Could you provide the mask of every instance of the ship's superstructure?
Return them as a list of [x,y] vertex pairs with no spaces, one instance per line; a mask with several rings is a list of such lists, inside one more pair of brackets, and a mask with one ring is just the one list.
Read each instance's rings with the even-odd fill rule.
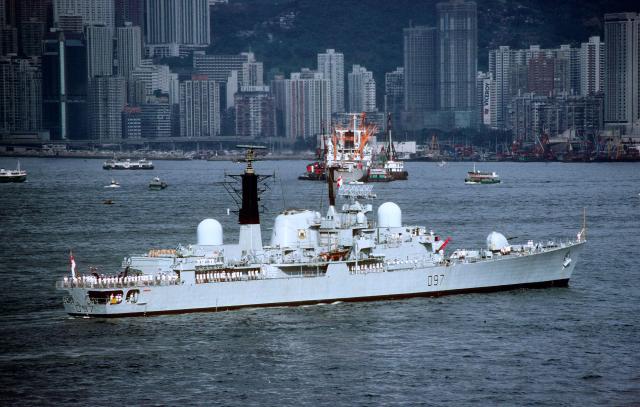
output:
[[[57,287],[66,292],[63,302],[67,313],[78,316],[110,317],[225,310],[246,307],[294,305],[338,301],[355,301],[440,295],[476,291],[502,290],[518,287],[566,286],[586,238],[583,231],[573,241],[511,244],[499,233],[488,235],[486,248],[472,250],[456,250],[451,256],[444,253],[450,239],[442,239],[425,226],[402,225],[402,212],[395,203],[385,202],[377,208],[375,219],[370,218],[375,209],[366,200],[374,196],[370,184],[345,185],[335,191],[336,168],[328,168],[329,207],[325,216],[308,209],[287,209],[276,217],[270,241],[263,245],[258,207],[259,177],[253,167],[253,147],[248,145],[247,166],[241,177],[240,235],[237,243],[224,244],[223,227],[214,219],[205,219],[197,226],[197,243],[172,249],[153,249],[144,254],[127,256],[117,272],[109,275],[97,272],[77,273],[73,262],[72,275],[59,280]],[[339,211],[336,201],[339,197],[343,202]]]
[[336,175],[336,180],[340,178],[346,183],[354,181],[361,181],[365,179],[368,169],[371,164],[373,150],[370,145],[369,141],[377,130],[377,126],[366,123],[366,117],[364,113],[359,116],[354,114],[352,118],[351,126],[347,127],[342,127],[336,126],[330,135],[325,135],[323,143],[325,150],[325,171],[334,168]]

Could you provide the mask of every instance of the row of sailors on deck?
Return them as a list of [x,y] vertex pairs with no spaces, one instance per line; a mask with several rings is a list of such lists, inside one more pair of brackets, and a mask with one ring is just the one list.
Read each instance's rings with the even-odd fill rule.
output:
[[174,282],[178,279],[178,275],[169,275],[162,273],[154,275],[143,275],[137,276],[117,277],[113,276],[107,277],[100,277],[83,275],[79,277],[64,277],[63,282],[65,286],[73,286],[90,284],[95,285],[139,284],[160,283],[169,283]]
[[215,282],[228,281],[251,280],[258,279],[262,277],[261,271],[257,270],[249,270],[245,272],[213,272],[198,274],[196,276],[196,282],[199,283]]
[[349,266],[349,272],[355,274],[359,274],[379,272],[384,272],[384,263],[375,263],[373,264],[361,264]]

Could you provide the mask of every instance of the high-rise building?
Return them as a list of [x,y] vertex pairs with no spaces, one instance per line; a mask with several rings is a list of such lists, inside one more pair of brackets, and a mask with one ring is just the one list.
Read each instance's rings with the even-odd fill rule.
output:
[[275,137],[276,133],[276,118],[275,103],[273,95],[269,91],[269,86],[249,86],[243,88],[243,91],[235,94],[235,133],[238,138],[247,138],[255,140],[270,137]]
[[142,109],[138,106],[124,106],[122,113],[122,139],[138,139],[142,137]]
[[141,113],[141,133],[143,138],[167,138],[173,136],[172,106],[169,102],[168,97],[152,97],[147,98],[146,102],[140,105]]
[[84,25],[82,16],[72,15],[60,15],[56,24],[58,29],[62,31],[74,33],[82,33]]
[[327,49],[325,53],[319,53],[317,56],[317,70],[324,75],[324,78],[328,80],[330,85],[331,105],[331,113],[339,113],[345,111],[344,75],[344,57],[343,53],[337,52],[333,49]]
[[552,96],[554,88],[555,66],[555,59],[543,55],[539,55],[531,59],[528,66],[528,76],[527,80],[529,92],[542,96]]
[[175,44],[191,46],[207,46],[210,42],[210,12],[207,0],[145,0],[145,44]]
[[42,42],[45,32],[45,23],[34,18],[33,18],[28,21],[22,21],[19,30],[20,37],[19,42],[23,54],[27,56],[40,56],[42,52]]
[[594,94],[603,91],[604,87],[604,71],[605,61],[604,42],[601,42],[599,36],[594,36],[589,38],[589,42],[581,44],[580,55],[580,66],[581,70],[580,75],[581,80],[580,91],[583,96]]
[[350,112],[372,112],[377,111],[376,104],[376,87],[372,72],[358,65],[352,65],[352,71],[348,75],[348,95]]
[[103,25],[89,25],[85,27],[85,34],[87,46],[88,74],[90,78],[98,76],[111,76],[113,73],[113,32],[111,28]]
[[234,55],[208,55],[201,52],[195,52],[193,58],[193,67],[196,72],[200,74],[207,75],[210,79],[219,82],[226,82],[232,70],[238,72],[238,79],[240,84],[244,84],[244,64],[252,62],[256,62],[255,57],[253,53],[242,53]]
[[99,141],[103,143],[107,142],[119,142],[122,138],[122,111],[126,104],[126,87],[124,78],[115,76],[99,76],[90,79],[89,98],[89,122],[91,139]]
[[2,51],[1,55],[17,55],[18,51],[18,31],[16,27],[6,25],[0,28],[0,50]]
[[514,97],[511,106],[513,113],[510,117],[510,127],[518,138],[526,141],[537,142],[544,136],[553,137],[560,135],[566,131],[570,131],[576,137],[590,138],[598,134],[603,129],[603,101],[600,95],[587,97],[563,95],[559,97],[540,96],[530,93],[526,93],[521,95]]
[[[152,60],[143,59],[138,67],[130,71],[129,78],[128,100],[130,105],[137,105],[145,103],[147,97],[157,92],[167,94],[171,94],[171,82],[172,76],[168,66],[164,65],[154,65]],[[177,95],[171,95],[172,101],[177,101]]]
[[118,67],[118,74],[129,80],[131,72],[135,69],[140,66],[142,54],[142,39],[140,27],[134,26],[130,23],[126,21],[125,26],[116,28],[116,40]]
[[[115,18],[114,22],[116,27],[124,27],[126,22],[130,22],[133,26],[144,27],[144,13],[145,9],[144,4],[144,0],[114,0],[114,8]],[[141,32],[145,32],[143,28]]]
[[417,26],[404,29],[404,80],[405,98],[404,103],[406,111],[418,113],[437,110],[438,106],[438,96],[437,31],[434,27]]
[[180,112],[180,137],[214,137],[220,135],[220,106],[219,87],[217,82],[208,79],[207,75],[193,75],[191,80],[184,81],[180,83],[180,96],[179,100]]
[[401,113],[404,108],[404,67],[397,67],[395,71],[386,73],[385,76],[385,84],[384,109],[386,114],[391,114],[394,127],[399,128]]
[[[438,14],[438,60],[439,68],[438,72],[439,88],[439,110],[476,112],[477,43],[477,8],[475,2],[460,0],[449,0],[451,1],[438,3],[436,7]],[[469,126],[474,124],[469,122]]]
[[604,24],[605,56],[605,122],[612,126],[628,126],[640,120],[640,15],[633,13],[617,13],[615,14],[606,14]]
[[38,59],[6,58],[0,58],[0,134],[16,131],[39,131],[42,126],[42,97],[41,90],[42,82],[40,65]]
[[477,121],[482,125],[487,126],[491,126],[491,94],[493,86],[493,80],[490,73],[478,72],[476,89],[478,112],[478,116]]
[[59,32],[48,35],[43,42],[42,71],[43,128],[50,131],[51,140],[82,139],[87,139],[87,54],[86,47],[81,35]]
[[261,62],[256,62],[252,56],[251,61],[243,63],[242,68],[242,77],[241,87],[264,86],[263,63]]
[[114,28],[114,0],[54,0],[54,22],[59,23],[62,16],[81,16],[84,25],[103,25],[113,30]]
[[285,79],[281,77],[277,77],[272,81],[271,88],[275,98],[276,108],[277,134],[291,140],[298,138],[313,138],[322,133],[328,131],[331,125],[331,90],[329,80],[321,73],[304,69],[300,72],[292,73],[290,79]]

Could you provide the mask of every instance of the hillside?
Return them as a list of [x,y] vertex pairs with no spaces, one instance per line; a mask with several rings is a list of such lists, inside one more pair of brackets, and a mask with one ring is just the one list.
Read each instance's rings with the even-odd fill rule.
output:
[[[373,71],[378,84],[384,84],[384,74],[403,64],[403,48],[402,29],[410,25],[434,25],[436,19],[435,0],[366,0],[229,0],[229,4],[215,6],[212,16],[213,44],[209,52],[222,53],[235,53],[251,49],[264,64],[268,78],[277,72],[288,73],[303,67],[316,67],[316,53],[332,47],[345,54],[345,78],[352,64],[361,64]],[[536,0],[478,0],[479,69],[486,69],[488,50],[504,45],[515,47],[528,47],[531,43],[547,47],[568,43],[576,45],[587,40],[590,35],[602,35],[602,22],[605,12],[640,11],[637,1],[621,0],[568,1]]]

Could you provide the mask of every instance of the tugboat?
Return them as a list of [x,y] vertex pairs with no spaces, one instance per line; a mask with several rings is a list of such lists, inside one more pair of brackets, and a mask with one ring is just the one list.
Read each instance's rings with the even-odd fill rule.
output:
[[477,170],[474,163],[474,167],[473,171],[469,171],[467,176],[465,179],[465,184],[471,184],[469,185],[478,184],[495,184],[501,182],[499,176],[494,172],[484,172]]
[[158,177],[154,177],[152,181],[150,182],[149,187],[150,190],[158,190],[165,189],[168,185],[167,183],[163,181]]
[[388,132],[387,158],[384,164],[384,168],[389,174],[393,180],[408,180],[408,172],[404,168],[404,162],[397,159],[397,154],[392,140],[391,119],[391,114],[388,114],[387,122]]
[[64,292],[63,301],[65,312],[77,317],[119,317],[230,310],[239,308],[285,306],[341,301],[368,301],[528,288],[567,286],[586,240],[586,224],[573,240],[535,242],[514,245],[498,232],[489,233],[484,249],[459,249],[448,255],[444,253],[451,238],[442,239],[426,226],[402,225],[402,211],[394,202],[386,202],[378,207],[376,219],[367,219],[374,206],[358,201],[371,198],[371,184],[343,184],[337,194],[345,202],[338,207],[334,180],[336,169],[329,168],[327,175],[329,206],[325,216],[313,210],[288,209],[276,216],[269,244],[263,245],[259,208],[262,175],[257,175],[253,167],[255,146],[247,146],[246,169],[238,178],[240,182],[239,237],[237,242],[223,243],[223,228],[216,219],[204,219],[197,227],[197,243],[169,248],[152,249],[145,253],[127,256],[113,274],[99,274],[90,268],[81,273],[72,257],[70,274],[59,279],[55,287]]
[[16,170],[5,170],[4,168],[0,169],[0,183],[21,183],[27,180],[27,173],[25,170],[21,170],[19,161],[18,161]]
[[114,157],[113,159],[105,161],[103,164],[103,169],[108,170],[151,170],[155,168],[152,162],[145,159],[144,158],[136,161],[132,161],[129,159],[123,160],[119,160]]
[[325,166],[324,162],[317,161],[307,165],[305,173],[301,174],[298,178],[299,180],[322,181],[326,180],[325,170]]

